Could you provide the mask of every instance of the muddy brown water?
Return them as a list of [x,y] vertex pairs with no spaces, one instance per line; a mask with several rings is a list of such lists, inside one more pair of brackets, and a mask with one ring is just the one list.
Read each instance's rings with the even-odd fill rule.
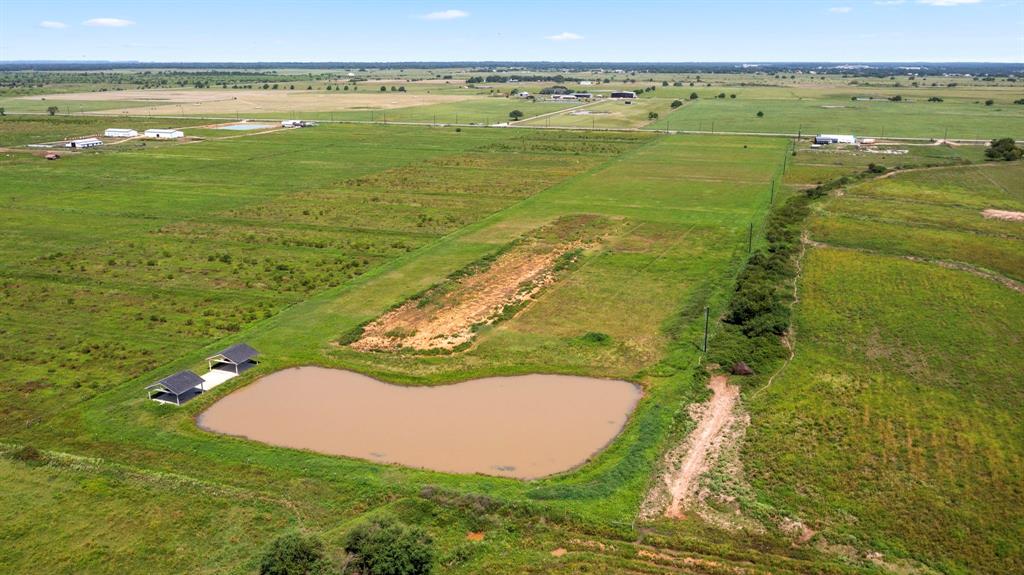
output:
[[221,399],[201,414],[197,423],[206,430],[238,436],[275,445],[456,473],[478,473],[529,479],[572,469],[602,449],[620,432],[642,394],[636,385],[623,381],[559,375],[533,375],[485,378],[436,387],[411,387],[388,384],[354,372],[316,367],[299,367],[275,372]]

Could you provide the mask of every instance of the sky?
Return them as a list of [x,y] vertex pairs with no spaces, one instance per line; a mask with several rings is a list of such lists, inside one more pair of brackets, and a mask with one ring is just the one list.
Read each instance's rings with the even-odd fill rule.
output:
[[162,62],[289,61],[454,61],[747,62],[827,61],[840,62],[1024,62],[1024,0],[965,0],[675,1],[476,1],[338,2],[323,0],[216,0],[100,1],[0,0],[0,60],[129,60]]

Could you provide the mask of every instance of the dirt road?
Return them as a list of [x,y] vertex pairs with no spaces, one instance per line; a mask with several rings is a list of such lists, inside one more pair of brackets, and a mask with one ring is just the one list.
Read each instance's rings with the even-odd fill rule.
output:
[[686,444],[686,452],[679,465],[667,473],[665,477],[671,498],[665,512],[665,516],[677,518],[682,517],[682,508],[696,490],[698,477],[708,469],[709,456],[720,446],[719,439],[731,418],[739,395],[739,386],[729,385],[727,376],[717,375],[711,378],[709,385],[714,394],[707,403],[695,429],[691,433]]

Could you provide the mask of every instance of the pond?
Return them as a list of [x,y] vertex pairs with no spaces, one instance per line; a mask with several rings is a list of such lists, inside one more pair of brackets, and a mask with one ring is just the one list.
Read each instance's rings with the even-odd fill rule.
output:
[[641,388],[624,381],[557,375],[533,375],[485,378],[436,387],[417,387],[388,384],[351,371],[302,366],[273,373],[217,401],[200,416],[197,423],[206,430],[243,437],[268,444],[455,473],[476,473],[530,479],[568,470],[582,464],[608,444],[621,431],[640,398]]
[[220,126],[214,129],[226,130],[244,131],[264,129],[271,128],[271,125],[259,124],[244,123],[242,124],[236,124],[230,125]]

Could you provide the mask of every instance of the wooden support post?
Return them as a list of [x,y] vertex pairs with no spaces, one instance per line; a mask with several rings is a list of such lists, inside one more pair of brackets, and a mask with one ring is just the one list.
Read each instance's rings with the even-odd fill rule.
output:
[[703,350],[705,354],[708,349],[708,342],[709,320],[709,310],[710,310],[709,306],[705,306],[705,320],[704,341]]

